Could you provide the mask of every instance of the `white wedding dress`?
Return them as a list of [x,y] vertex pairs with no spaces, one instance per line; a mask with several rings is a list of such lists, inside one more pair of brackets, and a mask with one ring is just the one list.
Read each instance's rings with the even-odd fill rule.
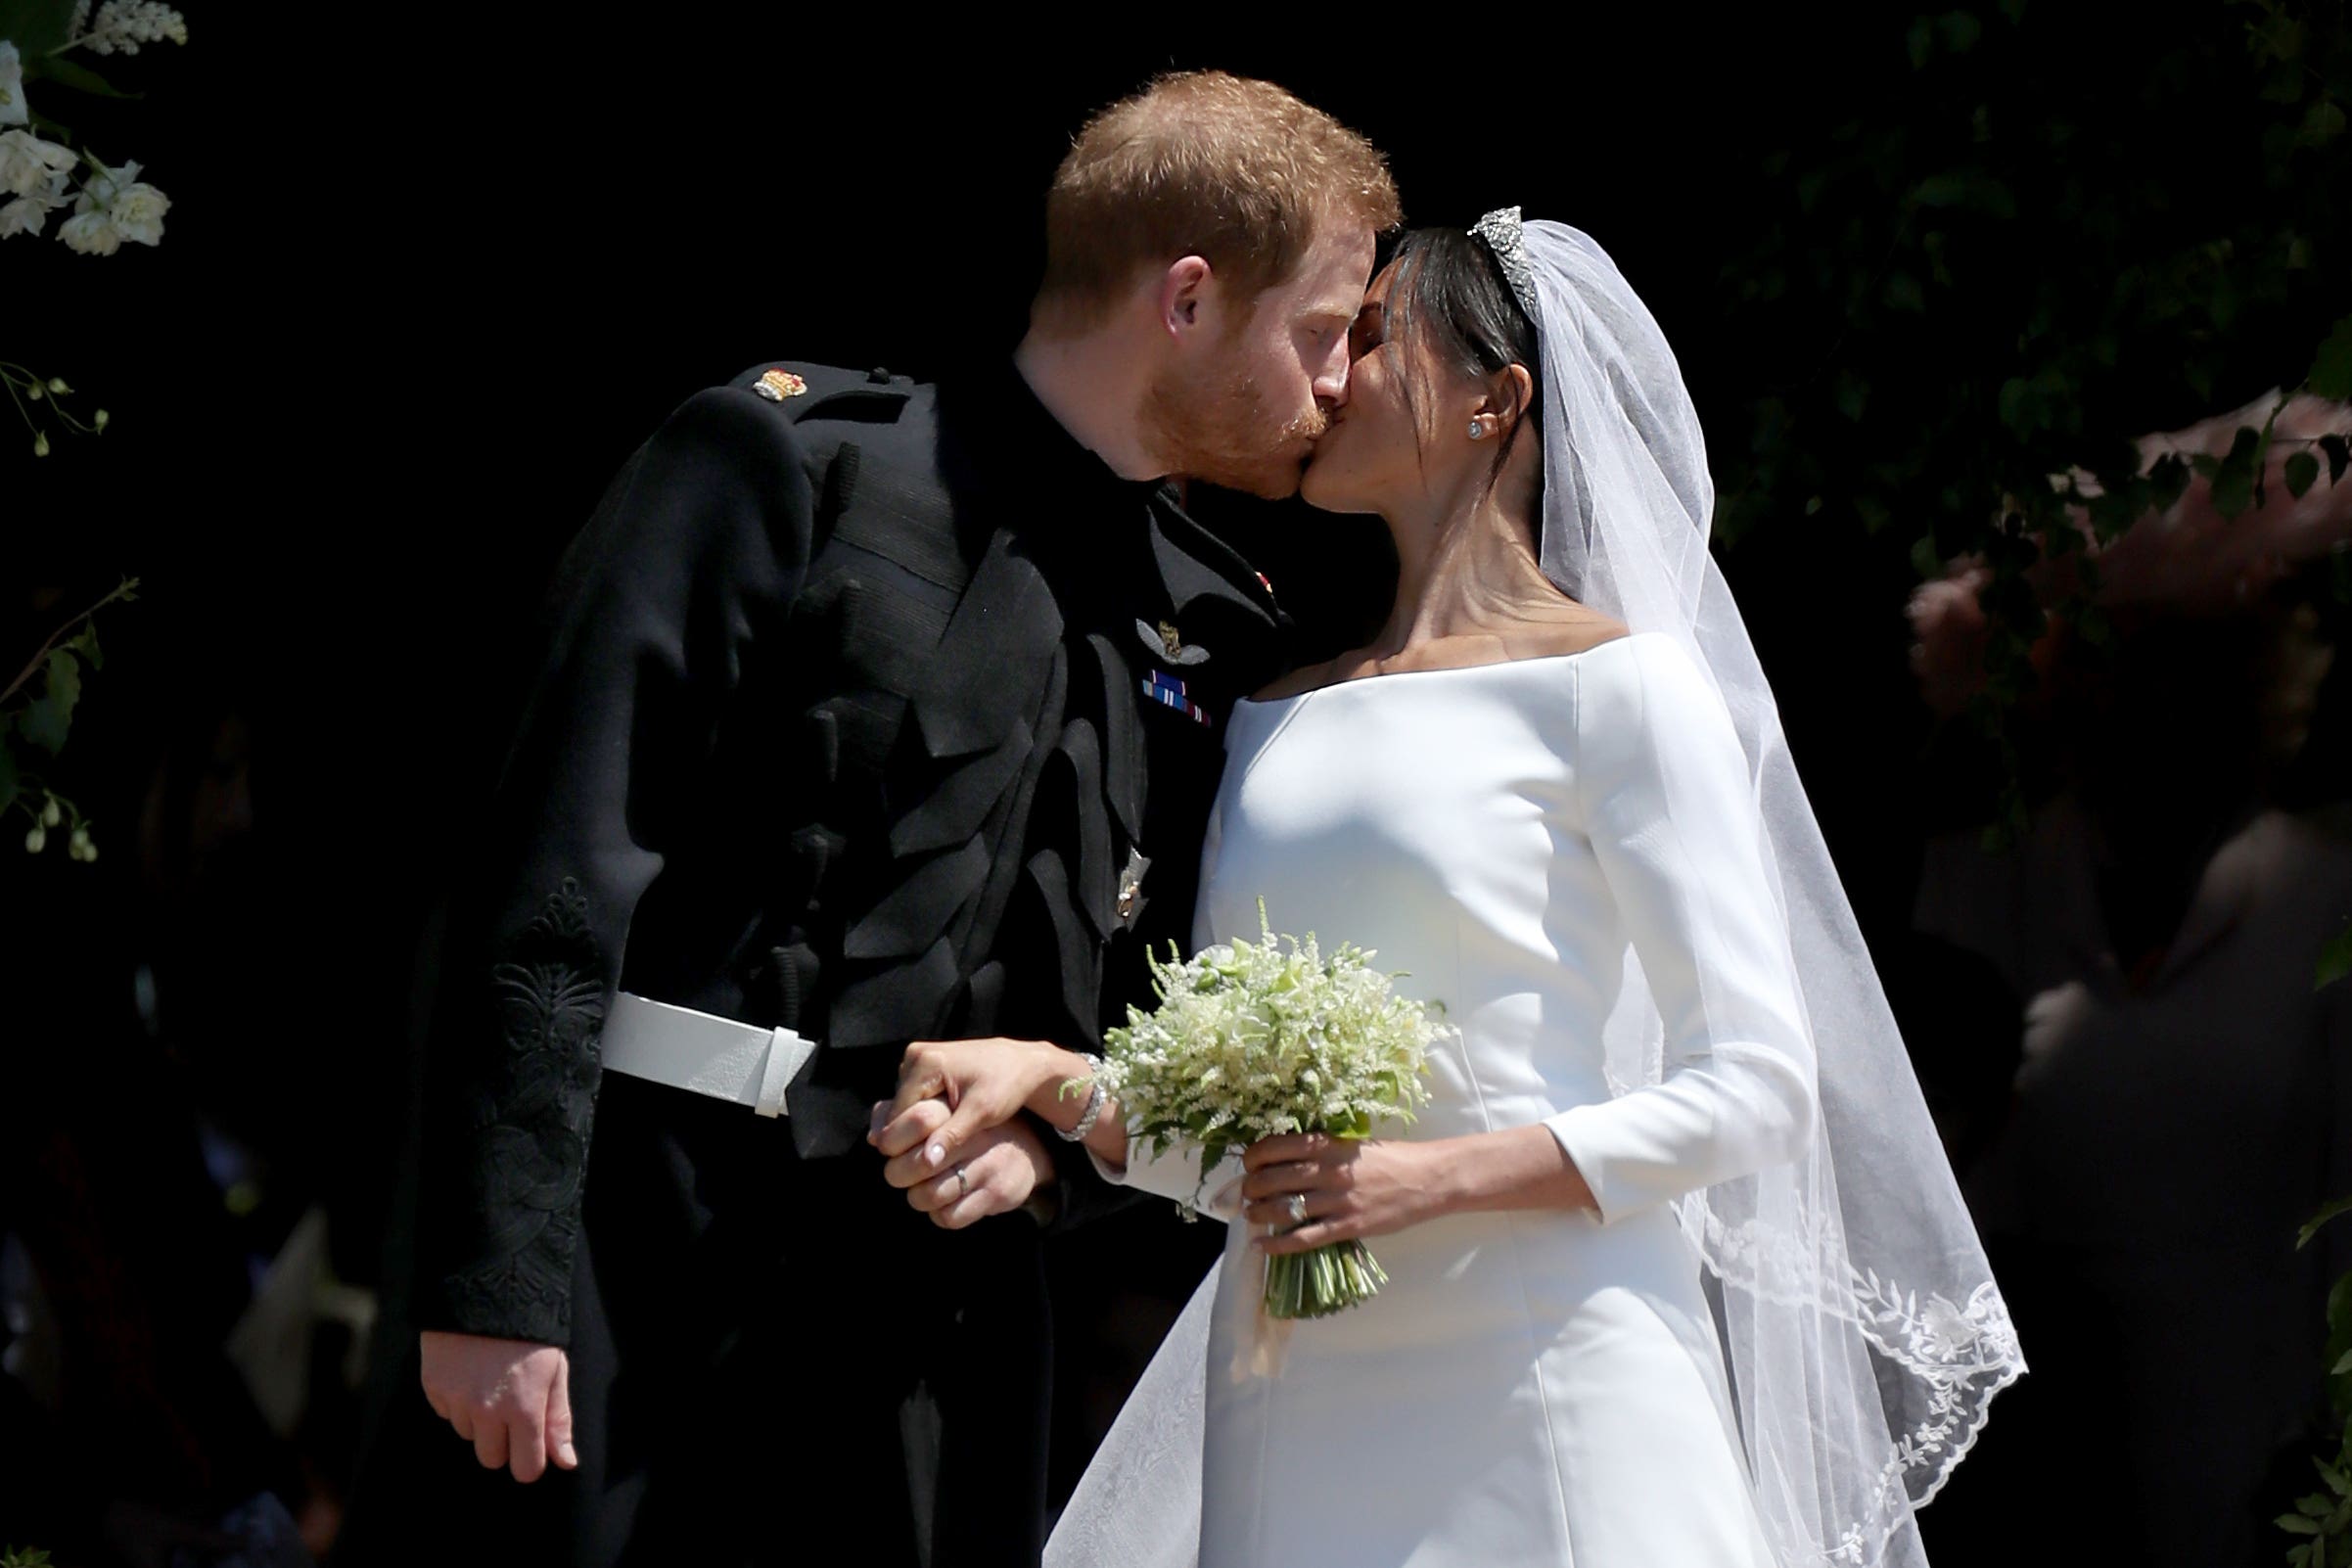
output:
[[[1669,1205],[1680,1194],[1794,1157],[1811,1137],[1816,1102],[1788,941],[1766,879],[1749,772],[1724,705],[1674,638],[1642,631],[1574,654],[1358,679],[1235,709],[1223,782],[1208,832],[1196,944],[1258,934],[1260,898],[1273,930],[1372,947],[1403,992],[1442,1005],[1460,1036],[1431,1053],[1431,1103],[1404,1137],[1446,1138],[1544,1123],[1593,1190],[1600,1212],[1512,1212],[1442,1218],[1369,1243],[1391,1277],[1376,1300],[1332,1318],[1292,1324],[1275,1376],[1250,1372],[1263,1272],[1244,1223],[1146,1380],[1202,1379],[1199,1315],[1209,1314],[1200,1451],[1128,1432],[1113,1447],[1149,1476],[1090,1473],[1073,1513],[1111,1519],[1120,1547],[1058,1536],[1048,1562],[1197,1561],[1205,1568],[1781,1568],[1765,1541],[1698,1259]],[[1631,949],[1666,1022],[1663,1080],[1614,1096],[1602,1069],[1601,1033]],[[1201,1176],[1193,1160],[1138,1152],[1124,1180],[1233,1216],[1233,1166]],[[1120,1498],[1193,1496],[1163,1467],[1200,1465],[1198,1524],[1122,1509]]]

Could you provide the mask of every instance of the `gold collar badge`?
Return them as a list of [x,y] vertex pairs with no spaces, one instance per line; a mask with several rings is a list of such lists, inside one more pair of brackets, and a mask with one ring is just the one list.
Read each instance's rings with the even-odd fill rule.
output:
[[780,402],[788,398],[804,394],[807,390],[806,381],[802,377],[778,368],[771,368],[762,374],[753,390],[767,399]]

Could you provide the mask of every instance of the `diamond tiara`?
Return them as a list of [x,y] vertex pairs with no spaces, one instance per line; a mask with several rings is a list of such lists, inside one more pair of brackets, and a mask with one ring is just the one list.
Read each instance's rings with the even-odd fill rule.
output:
[[1514,297],[1531,321],[1537,320],[1539,309],[1532,268],[1526,250],[1521,218],[1521,208],[1515,206],[1487,212],[1468,232],[1486,243],[1495,255]]

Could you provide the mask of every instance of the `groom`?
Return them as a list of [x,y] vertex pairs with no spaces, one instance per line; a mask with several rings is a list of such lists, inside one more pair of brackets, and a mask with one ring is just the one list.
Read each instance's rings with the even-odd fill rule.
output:
[[393,1520],[355,1508],[348,1560],[726,1563],[855,1560],[866,1565],[1035,1563],[1042,1542],[1049,1339],[1038,1238],[1087,1207],[1092,1175],[1040,1128],[1017,1121],[967,1146],[953,1187],[919,1212],[884,1184],[864,1131],[909,1039],[1007,1034],[1084,1043],[1140,993],[1144,944],[1184,936],[1228,705],[1281,668],[1284,619],[1263,577],[1185,515],[1173,475],[1277,497],[1293,490],[1328,405],[1345,396],[1348,333],[1397,198],[1380,157],[1363,139],[1271,85],[1202,72],[1164,78],[1089,122],[1053,180],[1046,274],[1012,363],[938,389],[888,376],[772,363],[688,400],[626,465],[560,569],[544,670],[519,726],[473,879],[455,902],[435,1028],[420,1251],[422,1402],[444,1426],[412,1437]]

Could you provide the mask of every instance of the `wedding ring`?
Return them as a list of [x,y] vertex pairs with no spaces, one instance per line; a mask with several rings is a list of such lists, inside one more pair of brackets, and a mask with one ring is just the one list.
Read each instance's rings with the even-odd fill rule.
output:
[[1303,1224],[1308,1217],[1308,1206],[1306,1197],[1302,1194],[1292,1192],[1284,1200],[1284,1213],[1294,1225]]
[[969,1192],[969,1182],[964,1164],[958,1164],[953,1173],[958,1184],[957,1196],[959,1200],[967,1196]]

